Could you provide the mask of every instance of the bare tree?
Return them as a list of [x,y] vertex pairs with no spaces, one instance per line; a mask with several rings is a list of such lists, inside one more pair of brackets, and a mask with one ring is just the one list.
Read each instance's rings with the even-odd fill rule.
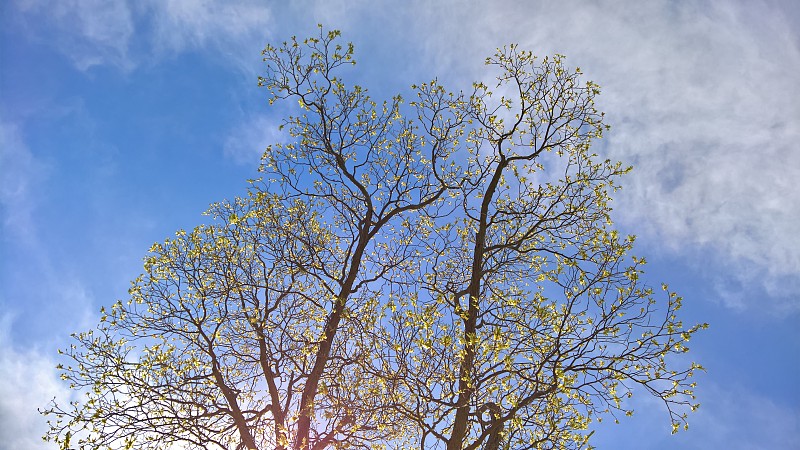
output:
[[638,390],[663,400],[675,428],[686,423],[685,410],[696,408],[690,379],[699,365],[676,366],[669,356],[687,351],[686,340],[703,325],[686,328],[675,316],[682,300],[671,292],[658,297],[638,280],[644,260],[629,255],[635,238],[618,234],[612,227],[609,202],[618,178],[630,169],[590,152],[590,143],[607,129],[593,105],[598,86],[578,81],[580,72],[565,69],[562,56],[540,60],[512,46],[501,50],[486,63],[499,70],[497,89],[504,94],[491,105],[492,93],[478,82],[464,113],[473,121],[465,146],[469,153],[461,186],[460,215],[432,226],[429,248],[435,256],[422,264],[423,281],[415,285],[417,295],[394,314],[384,334],[384,359],[392,363],[373,364],[377,374],[390,378],[409,400],[400,412],[419,426],[420,448],[428,448],[438,441],[450,449],[505,448],[581,448],[588,443],[590,421],[602,419],[603,413],[632,415],[622,402]]
[[511,46],[486,61],[499,71],[496,103],[486,85],[476,82],[470,94],[451,94],[435,81],[415,87],[417,98],[406,108],[400,96],[378,105],[361,86],[347,87],[335,73],[353,62],[353,47],[336,44],[339,32],[320,32],[320,36],[264,49],[266,72],[259,82],[270,91],[270,100],[297,100],[301,111],[284,122],[295,143],[268,148],[262,161],[263,179],[253,182],[249,196],[211,205],[213,223],[153,246],[127,303],[118,302],[104,315],[96,332],[77,333],[63,377],[88,394],[86,400],[63,406],[55,402],[44,414],[56,416],[46,437],[68,448],[73,440],[85,448],[168,448],[176,443],[186,448],[309,449],[338,448],[582,448],[588,444],[590,422],[631,412],[623,402],[638,390],[663,400],[674,427],[686,422],[684,407],[695,408],[690,377],[699,366],[672,358],[700,326],[684,327],[676,316],[681,299],[670,292],[659,296],[639,281],[643,260],[630,255],[634,238],[620,236],[612,227],[609,202],[619,177],[629,169],[590,152],[590,143],[607,129],[592,102],[599,89],[564,67],[562,56],[540,60]]

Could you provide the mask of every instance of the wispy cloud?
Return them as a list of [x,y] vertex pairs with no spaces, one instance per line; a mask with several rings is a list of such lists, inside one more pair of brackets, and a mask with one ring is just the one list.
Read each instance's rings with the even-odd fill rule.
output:
[[86,70],[94,66],[109,66],[129,71],[141,64],[187,51],[212,50],[221,58],[231,61],[250,74],[269,32],[270,9],[261,2],[254,1],[236,2],[188,2],[177,0],[157,0],[138,2],[119,0],[17,0],[16,6],[26,37],[51,43],[70,59],[79,70]]
[[704,376],[697,394],[701,407],[689,416],[689,429],[672,435],[667,412],[660,401],[648,395],[636,395],[628,401],[635,411],[632,418],[622,417],[618,425],[607,419],[595,426],[594,444],[601,448],[614,448],[622,450],[646,448],[653,449],[671,449],[678,448],[688,450],[722,449],[733,450],[798,448],[800,444],[800,409],[788,402],[781,404],[742,385],[722,385]]
[[130,39],[134,32],[133,16],[125,1],[86,0],[18,0],[17,5],[23,19],[27,24],[27,29],[42,34],[36,37],[48,42],[70,58],[78,69],[84,70],[97,65],[114,65],[126,70],[132,68],[133,63],[129,58],[129,47]]
[[[800,211],[795,200],[800,197],[800,150],[800,105],[800,85],[794,80],[800,71],[800,52],[796,10],[787,13],[780,2],[677,2],[666,0],[647,2],[557,2],[524,3],[499,0],[490,9],[470,2],[423,2],[381,7],[379,15],[405,26],[384,26],[366,19],[378,15],[372,2],[349,3],[346,16],[331,15],[326,2],[306,2],[291,11],[300,28],[308,21],[328,19],[349,26],[348,16],[359,18],[359,33],[381,33],[381,39],[412,47],[414,74],[462,83],[482,76],[481,59],[499,45],[516,42],[538,54],[563,53],[605,89],[599,101],[613,127],[603,151],[636,167],[615,203],[619,220],[627,230],[643,233],[645,240],[695,260],[697,268],[714,267],[707,275],[726,304],[740,309],[755,304],[754,288],[774,299],[767,309],[775,311],[800,310],[800,240]],[[270,34],[274,19],[270,8],[254,1],[217,3],[168,1],[126,2],[19,0],[16,8],[31,22],[41,18],[58,32],[60,50],[70,55],[80,69],[99,63],[123,67],[184,52],[209,49],[247,74],[257,70],[257,51]],[[229,155],[243,155],[241,149],[250,147],[247,137],[231,137],[226,146]],[[263,137],[244,130],[255,141]]]
[[772,400],[739,386],[722,386],[708,382],[708,387],[703,394],[703,404],[694,418],[691,431],[694,435],[692,439],[692,448],[700,449],[721,448],[740,450],[760,448],[769,449],[787,449],[800,447],[800,409],[779,404]]
[[[800,230],[799,186],[793,180],[800,178],[800,153],[797,148],[800,137],[800,107],[791,99],[800,97],[800,89],[792,74],[800,69],[800,55],[795,34],[777,12],[763,9],[753,11],[716,5],[704,10],[682,9],[670,14],[631,16],[627,36],[617,36],[617,40],[643,41],[656,36],[660,39],[630,51],[631,64],[603,68],[611,123],[619,123],[610,135],[609,150],[620,158],[634,162],[637,168],[619,202],[620,217],[629,225],[645,223],[651,236],[700,261],[709,260],[705,253],[710,251],[719,268],[733,275],[739,286],[755,283],[780,300],[776,309],[800,308],[800,300],[795,293],[800,284],[800,242],[795,238]],[[736,289],[719,291],[730,305],[746,306],[739,295],[725,293]],[[729,286],[727,280],[718,280],[719,286]]]
[[24,350],[17,348],[9,337],[12,317],[4,314],[0,319],[0,377],[3,381],[0,385],[0,434],[3,438],[3,448],[32,450],[53,448],[40,440],[46,429],[45,419],[38,413],[37,408],[45,408],[54,397],[58,397],[61,401],[68,401],[72,395],[58,377],[56,362],[52,356],[34,348]]
[[94,322],[96,314],[90,313],[92,306],[91,294],[74,275],[74,258],[67,261],[54,260],[50,243],[42,238],[42,214],[49,176],[54,169],[49,163],[34,154],[25,141],[22,130],[13,123],[0,120],[0,247],[2,254],[0,261],[0,305],[5,311],[20,314],[20,319],[32,321],[23,328],[29,335],[46,330],[60,330],[66,333],[88,326]]
[[[423,68],[444,79],[482,78],[477,62],[500,44],[516,42],[540,55],[562,53],[603,88],[599,106],[607,112],[611,128],[602,151],[635,166],[635,172],[624,181],[625,187],[615,203],[618,219],[627,229],[645,234],[646,240],[697,260],[697,267],[714,266],[714,272],[729,274],[717,284],[730,288],[718,293],[732,306],[745,308],[763,301],[750,294],[728,294],[757,287],[775,299],[769,310],[800,310],[800,239],[800,211],[796,199],[800,197],[800,154],[800,105],[800,86],[795,79],[800,70],[800,35],[786,14],[771,3],[735,2],[662,2],[597,2],[593,3],[549,2],[532,5],[507,1],[496,2],[492,8],[457,8],[455,4],[430,6],[415,4],[412,36],[417,36],[430,64]],[[449,9],[457,12],[451,17],[442,12]]]
[[233,41],[249,37],[256,31],[260,36],[269,31],[265,28],[270,19],[270,11],[259,2],[225,3],[187,2],[176,0],[155,1],[151,4],[153,20],[158,26],[155,32],[157,44],[179,51],[189,48],[203,47],[209,43],[227,40]]
[[33,234],[36,227],[33,218],[33,212],[36,207],[37,201],[36,186],[41,184],[49,170],[48,165],[35,157],[25,143],[17,126],[11,123],[0,121],[0,218],[2,222],[0,226],[6,239],[31,244],[35,239]]
[[236,2],[187,2],[179,0],[156,0],[149,3],[147,10],[147,19],[153,23],[152,44],[158,52],[178,53],[189,50],[212,49],[242,65],[237,68],[249,73],[256,69],[253,64],[258,61],[258,53],[266,42],[270,31],[271,11],[263,2],[252,1]]
[[224,144],[224,154],[237,163],[257,167],[267,146],[286,142],[287,134],[279,129],[279,123],[265,116],[256,116],[246,122],[238,125],[231,131]]

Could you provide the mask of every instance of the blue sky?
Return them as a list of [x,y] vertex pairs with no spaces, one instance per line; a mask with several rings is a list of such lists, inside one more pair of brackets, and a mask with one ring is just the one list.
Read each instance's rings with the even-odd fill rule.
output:
[[709,370],[698,379],[701,408],[690,418],[690,430],[672,437],[665,410],[641,397],[633,419],[598,427],[595,444],[600,448],[641,449],[743,449],[800,447],[800,216],[800,3],[790,1],[723,1],[491,2],[361,1],[235,2],[60,0],[13,0],[0,2],[0,380],[0,440],[11,449],[48,449],[40,440],[45,425],[35,410],[54,396],[69,396],[56,376],[56,349],[68,343],[68,334],[95,326],[99,308],[125,296],[129,283],[140,271],[142,258],[151,244],[204,221],[207,204],[243,193],[265,146],[286,139],[277,128],[287,110],[266,105],[266,93],[255,86],[264,44],[313,33],[318,22],[343,31],[344,38],[355,43],[358,63],[348,80],[366,86],[379,99],[435,77],[456,91],[483,77],[483,58],[502,45],[515,42],[539,55],[561,53],[604,90],[598,102],[612,128],[596,150],[635,165],[614,203],[616,222],[623,231],[639,235],[637,253],[648,257],[647,278],[655,286],[664,280],[685,297],[685,322],[710,322],[711,328],[696,338],[691,354]]

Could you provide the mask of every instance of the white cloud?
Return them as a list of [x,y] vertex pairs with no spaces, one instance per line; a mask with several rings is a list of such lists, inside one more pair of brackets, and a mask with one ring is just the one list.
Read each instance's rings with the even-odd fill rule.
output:
[[1,447],[11,449],[30,450],[55,448],[52,444],[43,443],[41,437],[46,430],[46,419],[39,414],[36,408],[45,408],[54,397],[58,397],[61,401],[69,401],[71,394],[59,379],[55,359],[35,348],[25,349],[18,349],[9,337],[9,329],[11,325],[11,317],[5,314],[0,320],[0,377],[3,381],[0,385],[0,435],[4,438]]
[[[605,102],[612,122],[620,121],[610,135],[609,148],[617,157],[634,162],[637,167],[619,201],[622,221],[634,227],[646,222],[650,235],[684,253],[704,260],[702,253],[711,250],[720,268],[733,274],[738,284],[759,283],[771,296],[782,297],[784,303],[773,305],[778,308],[800,308],[795,291],[800,285],[800,242],[795,238],[800,230],[799,185],[792,180],[800,179],[800,153],[797,147],[800,136],[800,108],[793,99],[800,98],[800,88],[792,74],[800,69],[800,52],[790,27],[773,11],[759,9],[757,14],[716,4],[706,11],[678,10],[674,22],[648,16],[633,17],[627,39],[635,42],[658,36],[662,42],[650,42],[631,51],[633,61],[605,74],[608,97]],[[730,303],[737,296],[723,295]]]
[[[540,55],[566,53],[568,64],[577,65],[604,89],[598,105],[607,112],[612,129],[603,145],[609,154],[635,166],[615,204],[618,218],[625,228],[697,262],[697,267],[713,267],[707,275],[730,292],[756,285],[774,299],[768,310],[800,310],[800,239],[799,179],[800,175],[800,86],[795,79],[800,70],[800,37],[789,16],[772,4],[753,2],[676,2],[666,0],[650,2],[545,2],[534,5],[500,0],[490,8],[456,2],[431,6],[420,4],[405,18],[414,24],[408,35],[418,37],[429,62],[418,70],[461,82],[482,76],[479,62],[498,45],[516,42]],[[729,295],[719,292],[733,307],[764,306],[754,291]]]
[[[33,154],[24,140],[20,129],[12,123],[0,121],[0,234],[4,239],[0,242],[4,255],[11,259],[0,261],[1,278],[12,282],[5,285],[0,284],[0,308],[5,312],[0,318],[0,421],[1,448],[28,450],[54,448],[42,442],[41,437],[46,428],[45,421],[38,413],[37,408],[44,408],[55,395],[68,402],[70,394],[59,381],[54,358],[56,343],[41,337],[50,332],[60,336],[87,328],[98,321],[90,294],[78,280],[70,278],[71,267],[54,267],[48,247],[40,240],[38,211],[51,166]],[[37,348],[20,348],[20,343],[13,340],[14,335],[27,342],[39,342],[52,349],[53,355],[46,354]],[[12,333],[12,325],[16,325],[17,333]]]

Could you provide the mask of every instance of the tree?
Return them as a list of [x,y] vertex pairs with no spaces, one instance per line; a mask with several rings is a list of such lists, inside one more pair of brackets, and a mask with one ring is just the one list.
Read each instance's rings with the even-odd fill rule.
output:
[[436,81],[414,86],[417,98],[406,107],[400,96],[378,105],[361,86],[347,87],[336,74],[353,62],[353,47],[337,44],[338,32],[320,32],[319,37],[267,47],[263,54],[267,69],[259,84],[270,91],[270,100],[295,99],[301,110],[284,122],[295,143],[267,148],[262,163],[263,179],[253,180],[248,196],[213,204],[208,212],[214,222],[153,246],[145,260],[145,272],[133,282],[129,300],[104,310],[98,330],[76,334],[62,377],[87,395],[85,401],[51,405],[43,414],[55,417],[45,438],[68,448],[76,439],[82,448],[264,448],[291,449],[354,448],[582,448],[588,445],[590,422],[633,412],[624,403],[637,390],[663,400],[675,429],[686,422],[685,408],[695,409],[691,376],[701,366],[675,358],[700,326],[686,327],[676,318],[682,299],[669,291],[660,296],[638,280],[644,260],[630,255],[634,237],[618,235],[611,225],[609,198],[627,168],[590,152],[590,143],[608,129],[592,103],[598,86],[578,81],[580,72],[567,70],[561,56],[540,60],[514,46],[501,49],[486,64],[499,71],[497,101],[484,83],[475,83],[470,93],[450,93]]

